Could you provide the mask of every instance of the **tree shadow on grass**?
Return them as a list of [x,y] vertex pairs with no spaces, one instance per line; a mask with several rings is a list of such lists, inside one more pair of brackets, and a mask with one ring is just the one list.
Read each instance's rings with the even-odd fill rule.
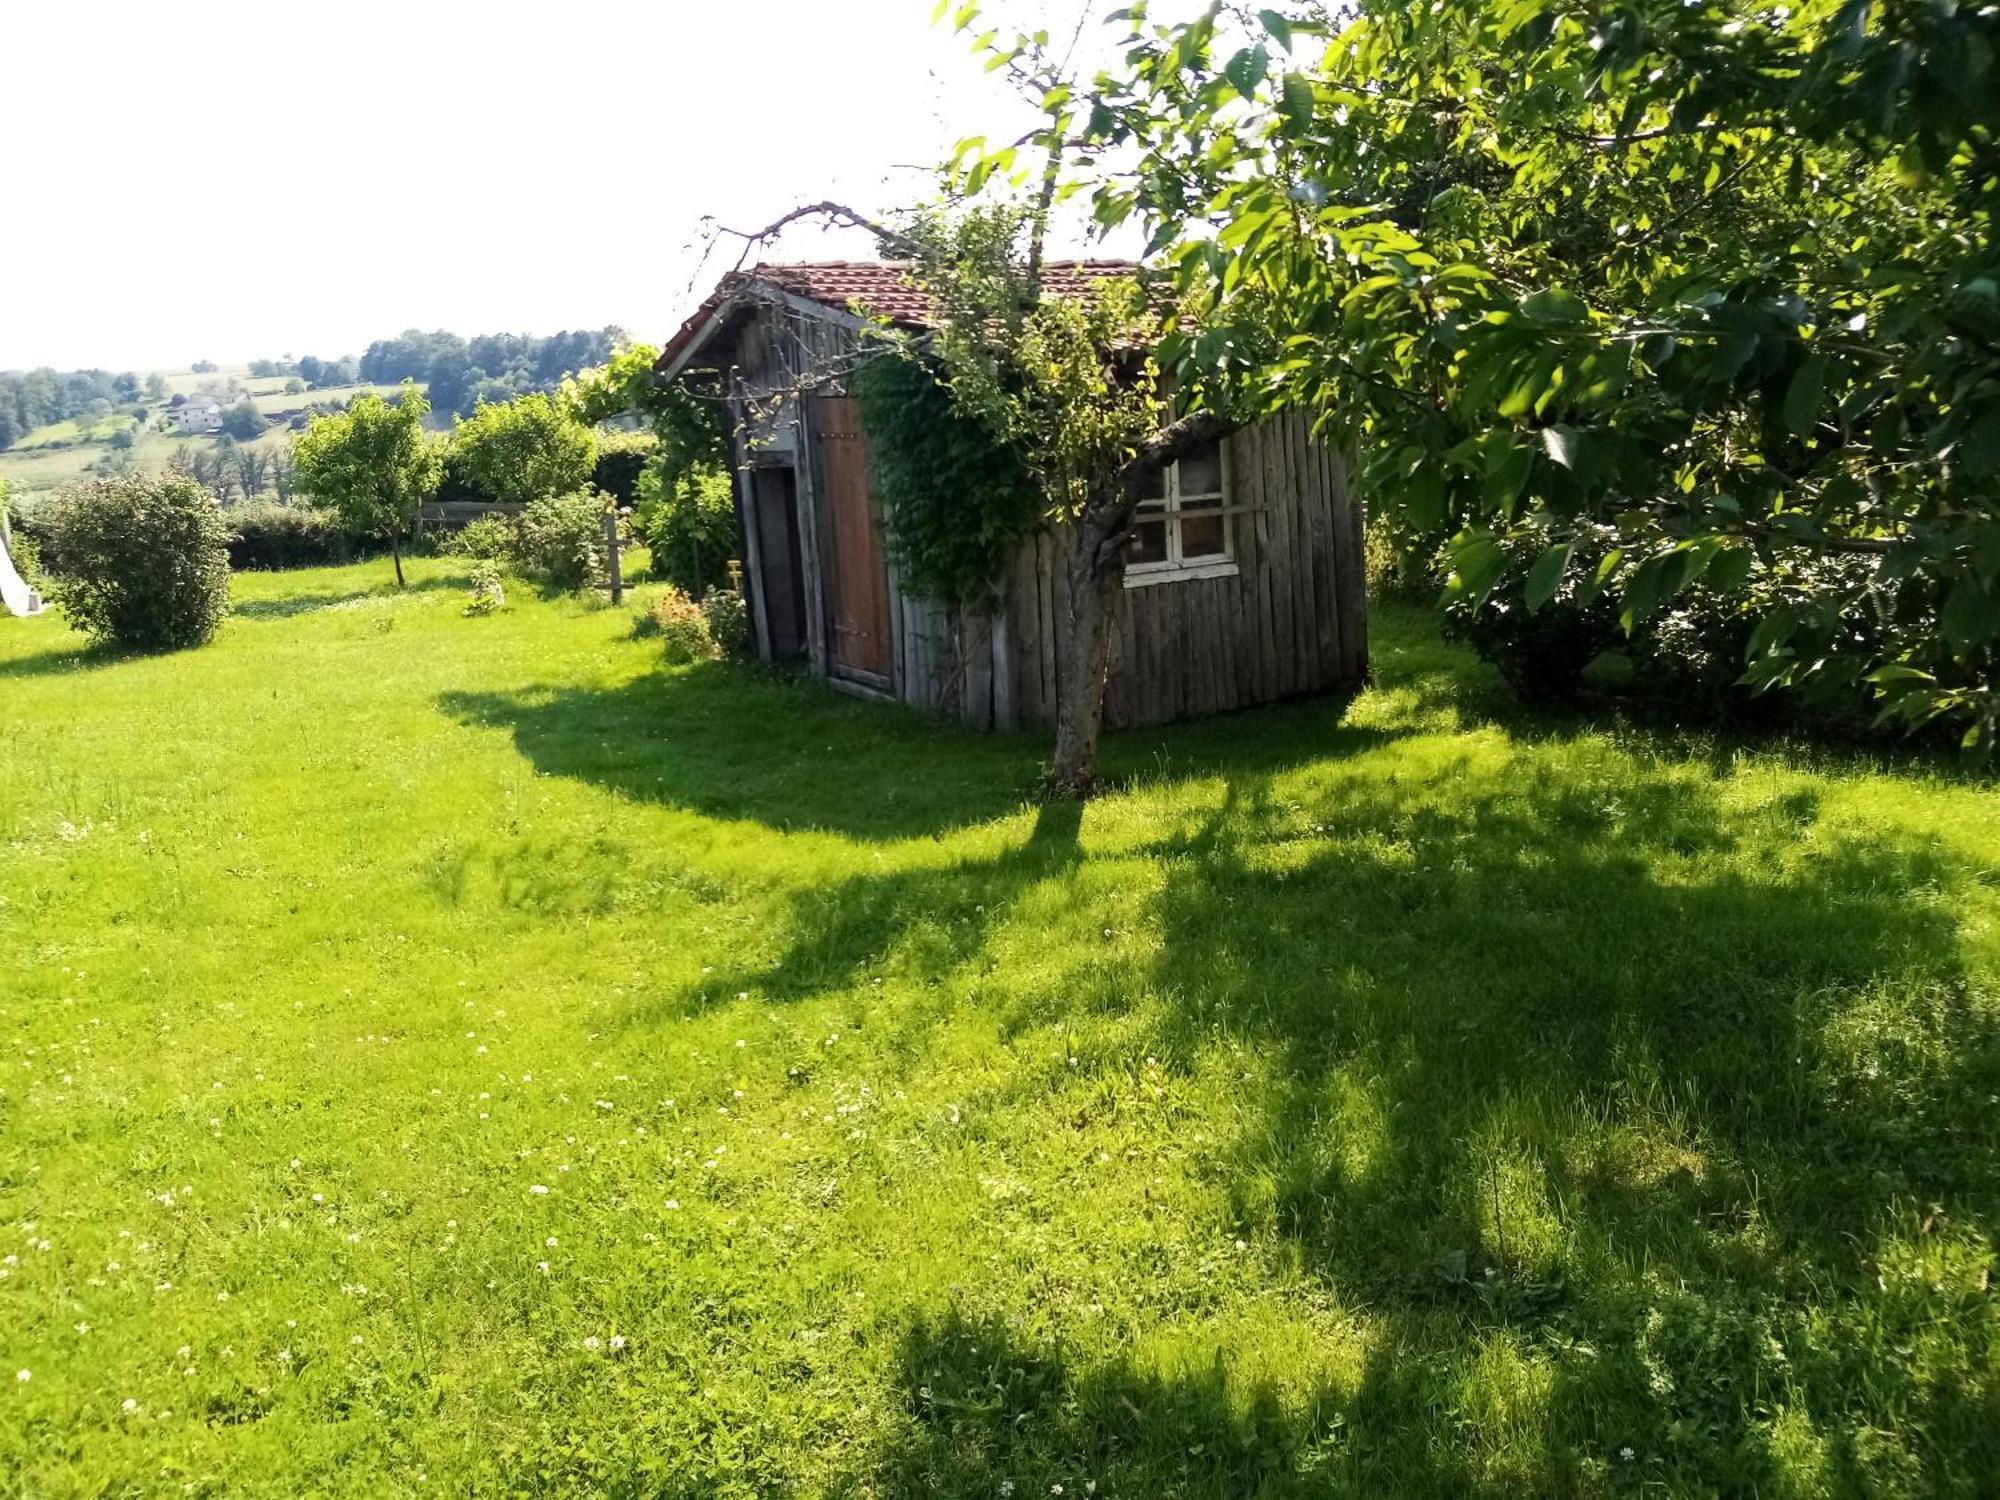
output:
[[464,588],[463,580],[453,577],[426,577],[397,586],[391,578],[380,585],[331,593],[304,592],[273,598],[263,598],[237,601],[232,607],[232,615],[249,620],[286,619],[317,612],[351,606],[367,601],[393,599]]
[[56,648],[16,657],[0,658],[0,679],[57,676],[98,671],[124,662],[141,659],[150,654],[98,643],[79,641],[68,648]]
[[[1300,1266],[1345,1302],[1367,1307],[1382,1340],[1437,1388],[1405,1412],[1444,1446],[1477,1350],[1504,1332],[1553,1371],[1540,1413],[1544,1488],[1577,1488],[1606,1456],[1630,1447],[1648,1476],[1701,1490],[1766,1490],[1784,1478],[1771,1433],[1774,1407],[1788,1403],[1822,1427],[1825,1471],[1859,1489],[1902,1467],[1945,1483],[2000,1471],[1994,1390],[1978,1374],[1992,1352],[1993,1316],[1979,1281],[1915,1297],[1892,1284],[1913,1243],[1947,1231],[1986,1244],[2000,1224],[2000,1031],[1962,968],[1948,892],[1971,876],[1937,848],[1824,830],[1809,791],[1731,806],[1699,768],[1626,769],[1614,781],[1517,758],[1503,770],[1438,786],[1332,783],[1304,801],[1251,783],[1156,857],[1171,874],[1154,902],[1161,947],[1145,983],[1165,998],[1153,1045],[1184,1061],[1227,1036],[1263,1062],[1230,1172],[1235,1218],[1295,1246]],[[1936,1318],[1963,1313],[1968,1296],[1979,1314],[1957,1359],[1910,1357]]]
[[[712,818],[753,820],[780,832],[819,830],[872,841],[937,837],[1020,810],[1031,801],[1048,748],[1041,735],[975,734],[903,706],[845,699],[800,676],[714,665],[643,676],[610,688],[548,688],[520,693],[446,693],[439,698],[441,710],[460,721],[505,730],[537,771],[583,780],[635,801],[683,808]],[[1275,767],[1365,749],[1393,736],[1342,724],[1347,700],[1328,697],[1163,731],[1135,732],[1115,737],[1105,757],[1107,790],[1160,773],[1162,745],[1174,776]]]
[[[904,982],[986,981],[997,939],[1032,920],[1038,951],[1073,955],[1066,973],[990,1000],[1008,1031],[1110,1021],[1128,1049],[1191,1070],[1245,1057],[1235,1138],[1223,1152],[1234,1227],[1284,1246],[1302,1281],[1364,1318],[1371,1350],[1359,1385],[1286,1408],[1223,1377],[1169,1381],[1114,1360],[1075,1373],[1048,1351],[1017,1353],[999,1330],[916,1328],[908,1361],[913,1426],[876,1481],[885,1493],[985,1494],[1004,1463],[1039,1476],[1127,1474],[1117,1493],[1308,1494],[1332,1472],[1354,1493],[1574,1493],[1640,1480],[1696,1493],[1768,1491],[1817,1472],[1833,1492],[1862,1492],[1900,1474],[1919,1488],[1966,1489],[2000,1467],[1989,1362],[2000,1330],[1977,1265],[2000,1226],[2000,1032],[1960,958],[1954,896],[1980,877],[1941,846],[1826,825],[1811,787],[1748,795],[1701,764],[1575,754],[1553,742],[1439,760],[1417,775],[1334,761],[1307,777],[1237,774],[1207,815],[1118,855],[1142,887],[1151,953],[1125,957],[1100,947],[1075,826],[1045,818],[1027,842],[948,868],[872,873],[796,895],[780,959],[712,983],[790,1000],[845,992],[885,969]],[[1044,1109],[1048,1079],[1025,1070],[1011,1108]],[[939,1403],[939,1362],[981,1391]],[[1043,883],[1059,890],[1024,916],[1014,903]],[[1932,1244],[1960,1270],[1921,1269]]]

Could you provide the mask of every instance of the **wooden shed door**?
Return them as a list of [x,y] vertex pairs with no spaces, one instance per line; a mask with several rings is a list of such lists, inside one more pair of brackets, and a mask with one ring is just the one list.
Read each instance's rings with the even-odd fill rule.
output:
[[829,662],[831,670],[887,687],[890,680],[891,656],[889,598],[886,561],[870,494],[867,455],[856,403],[847,397],[816,397],[811,405],[826,572]]

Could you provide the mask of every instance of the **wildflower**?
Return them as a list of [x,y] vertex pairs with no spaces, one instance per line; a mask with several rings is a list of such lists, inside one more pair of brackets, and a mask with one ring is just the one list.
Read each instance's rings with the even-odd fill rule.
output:
[[558,1244],[558,1238],[555,1236],[548,1236],[545,1240],[545,1246],[549,1248],[555,1248]]
[[601,1341],[595,1336],[586,1336],[582,1341],[583,1347],[588,1350],[594,1351],[601,1347]]
[[669,1211],[679,1211],[680,1205],[676,1199],[667,1199],[664,1207]]
[[75,1332],[79,1335],[85,1335],[89,1333],[91,1329],[91,1325],[86,1321],[84,1322],[78,1322],[75,1326]]
[[135,1398],[127,1397],[122,1404],[122,1410],[129,1413],[137,1410],[139,1405]]
[[25,1383],[31,1380],[32,1376],[30,1369],[23,1368],[17,1370],[16,1377],[17,1381]]
[[533,1184],[529,1190],[532,1195],[545,1195],[549,1192],[549,1188],[545,1185],[539,1184]]
[[291,1364],[293,1357],[293,1352],[288,1348],[280,1350],[275,1358],[282,1364]]
[[350,1341],[353,1346],[358,1347],[362,1346],[364,1341],[362,1335],[357,1334],[352,1336]]
[[1635,1450],[1629,1446],[1620,1448],[1619,1455],[1622,1461],[1631,1462],[1636,1457]]
[[538,1268],[541,1274],[548,1275],[551,1271],[550,1262],[545,1260],[538,1262]]
[[626,1346],[627,1341],[624,1335],[613,1334],[609,1341],[609,1347],[614,1352],[621,1352]]

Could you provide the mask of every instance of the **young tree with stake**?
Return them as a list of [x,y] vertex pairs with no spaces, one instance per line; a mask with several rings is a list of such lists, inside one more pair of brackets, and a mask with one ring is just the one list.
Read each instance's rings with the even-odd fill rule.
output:
[[400,552],[404,539],[414,530],[422,504],[435,493],[442,473],[442,454],[422,429],[429,404],[420,389],[407,381],[393,404],[374,392],[357,397],[346,412],[316,416],[293,448],[293,485],[310,503],[334,511],[353,529],[381,536],[390,546],[399,588],[405,581]]

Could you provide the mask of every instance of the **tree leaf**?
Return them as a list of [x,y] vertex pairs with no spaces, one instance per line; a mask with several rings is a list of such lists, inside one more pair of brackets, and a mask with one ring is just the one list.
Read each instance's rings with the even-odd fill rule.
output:
[[1310,81],[1302,74],[1288,71],[1284,76],[1282,88],[1282,111],[1295,129],[1303,130],[1309,127],[1313,118],[1314,94]]
[[1292,26],[1288,18],[1276,10],[1265,9],[1260,11],[1259,18],[1265,29],[1289,55],[1292,48]]
[[1815,425],[1822,394],[1828,362],[1824,356],[1814,354],[1804,360],[1792,377],[1783,400],[1782,413],[1785,427],[1798,436],[1808,435]]
[[1239,95],[1246,99],[1253,98],[1257,87],[1266,75],[1268,67],[1268,53],[1262,45],[1239,50],[1225,67],[1225,76]]
[[2000,606],[1989,591],[1971,577],[1959,579],[1951,590],[1940,616],[1940,625],[1947,644],[1963,652],[1984,644],[2000,626]]
[[1552,599],[1560,586],[1572,554],[1573,543],[1564,543],[1547,548],[1531,567],[1525,585],[1526,601],[1531,612],[1538,611]]

